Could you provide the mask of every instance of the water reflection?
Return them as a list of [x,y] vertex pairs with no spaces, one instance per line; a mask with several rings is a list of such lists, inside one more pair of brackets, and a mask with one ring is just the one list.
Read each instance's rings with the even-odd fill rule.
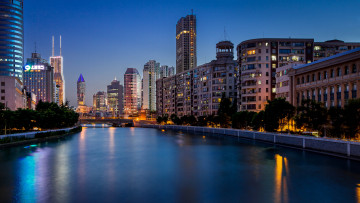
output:
[[71,156],[69,156],[71,148],[70,150],[71,145],[67,145],[66,143],[62,143],[58,148],[58,152],[55,155],[55,174],[56,178],[54,186],[55,187],[55,191],[59,194],[60,201],[63,202],[68,202],[67,198],[69,197],[69,173],[71,172],[69,167],[70,167],[69,161],[70,157]]
[[360,203],[360,184],[358,184],[356,190],[357,198],[357,202]]
[[35,157],[33,156],[25,156],[27,157],[21,159],[18,166],[19,170],[19,188],[18,195],[19,195],[16,199],[17,201],[22,202],[35,202],[36,200],[36,192],[35,188],[36,178],[36,166]]
[[283,157],[278,154],[276,154],[275,157],[275,196],[274,198],[275,202],[288,202],[288,186],[287,186],[289,170],[288,167],[288,162],[286,157]]

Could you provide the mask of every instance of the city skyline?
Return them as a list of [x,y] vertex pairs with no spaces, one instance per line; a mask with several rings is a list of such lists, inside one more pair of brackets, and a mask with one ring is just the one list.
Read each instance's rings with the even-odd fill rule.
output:
[[[28,58],[34,50],[36,44],[38,53],[47,58],[51,55],[51,37],[62,35],[63,39],[64,72],[67,83],[66,94],[71,105],[76,105],[76,85],[77,77],[81,72],[94,83],[89,83],[86,101],[91,104],[91,95],[100,90],[106,91],[106,85],[116,76],[121,79],[127,67],[134,67],[140,70],[145,63],[151,59],[159,61],[170,66],[176,66],[175,43],[175,25],[179,18],[191,13],[192,8],[197,18],[197,44],[198,66],[208,62],[215,54],[214,48],[216,43],[226,38],[236,45],[245,40],[254,38],[271,37],[313,38],[317,41],[324,41],[336,38],[348,42],[356,42],[360,33],[360,19],[356,14],[356,9],[360,3],[353,1],[342,6],[348,13],[341,15],[332,15],[338,8],[336,2],[319,1],[315,2],[306,1],[302,3],[280,1],[269,4],[264,2],[232,1],[221,2],[209,1],[206,6],[202,5],[202,1],[169,2],[157,1],[151,3],[142,1],[127,2],[109,1],[99,7],[97,4],[83,1],[71,2],[73,9],[67,9],[68,0],[57,2],[56,7],[49,1],[38,0],[25,2],[24,22],[25,28],[25,53],[24,58]],[[302,14],[312,7],[323,8],[307,16]],[[243,21],[246,16],[251,16],[247,21],[246,33],[244,31]],[[148,15],[155,7],[159,12]],[[106,39],[99,40],[97,36],[108,36]],[[289,18],[283,16],[301,16],[301,18]],[[122,17],[133,16],[125,22]],[[256,16],[252,15],[255,7],[258,13]],[[94,22],[100,29],[93,30]],[[125,31],[123,30],[131,25],[132,29]],[[267,18],[270,14],[274,16],[273,19]],[[111,23],[100,24],[104,21],[110,21]],[[270,12],[275,9],[282,12]],[[224,26],[227,33],[224,38]],[[150,32],[141,32],[145,28]],[[154,42],[159,43],[153,47]],[[164,13],[159,11],[165,9]]]

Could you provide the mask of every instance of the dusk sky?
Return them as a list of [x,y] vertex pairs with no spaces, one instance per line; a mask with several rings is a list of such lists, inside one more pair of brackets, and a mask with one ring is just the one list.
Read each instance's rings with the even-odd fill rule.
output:
[[86,94],[86,104],[92,106],[92,95],[98,91],[106,91],[106,87],[115,77],[123,83],[123,75],[127,67],[135,67],[142,74],[143,65],[152,58],[164,65],[175,66],[175,29],[178,19],[191,13],[192,8],[197,17],[197,44],[198,66],[215,58],[215,44],[224,39],[224,27],[227,31],[226,39],[230,40],[236,45],[242,41],[254,38],[290,37],[295,38],[313,38],[317,41],[324,41],[336,38],[348,42],[360,42],[360,1],[314,0],[275,0],[271,1],[261,0],[189,0],[177,1],[165,0],[151,1],[129,0],[103,0],[99,1],[71,0],[27,0],[24,4],[25,50],[25,58],[29,58],[31,53],[35,51],[35,41],[37,45],[37,52],[41,54],[43,58],[48,59],[51,54],[51,36],[55,36],[56,53],[59,54],[59,35],[62,35],[63,45],[64,67],[66,87],[66,97],[72,105],[76,105],[76,82],[81,72],[85,79],[87,87]]

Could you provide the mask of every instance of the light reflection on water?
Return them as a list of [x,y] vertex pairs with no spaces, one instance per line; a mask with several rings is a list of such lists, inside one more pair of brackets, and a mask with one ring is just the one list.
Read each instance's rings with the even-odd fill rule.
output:
[[0,194],[0,202],[83,202],[295,202],[360,202],[360,167],[359,163],[308,152],[285,148],[280,148],[272,145],[246,140],[231,140],[204,134],[191,135],[185,132],[163,131],[154,129],[124,128],[84,128],[82,132],[64,140],[41,144],[36,148],[23,149],[23,147],[0,150],[1,171],[0,176],[0,189],[10,187],[15,189],[7,194]]

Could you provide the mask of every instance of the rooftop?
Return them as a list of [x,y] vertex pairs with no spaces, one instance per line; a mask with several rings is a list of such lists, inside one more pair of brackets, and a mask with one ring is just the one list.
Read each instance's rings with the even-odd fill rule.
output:
[[83,77],[81,73],[80,75],[77,82],[80,83],[81,82],[85,82],[84,78]]

